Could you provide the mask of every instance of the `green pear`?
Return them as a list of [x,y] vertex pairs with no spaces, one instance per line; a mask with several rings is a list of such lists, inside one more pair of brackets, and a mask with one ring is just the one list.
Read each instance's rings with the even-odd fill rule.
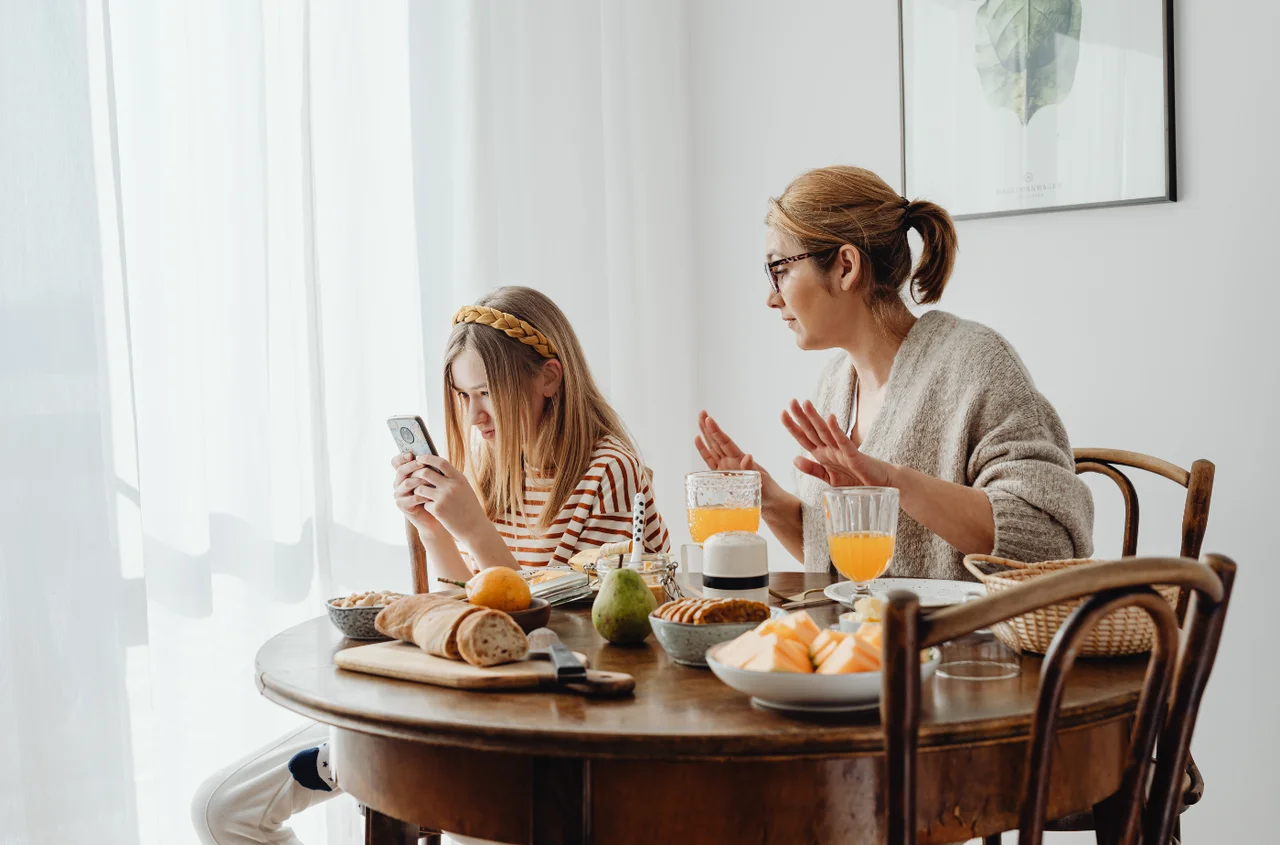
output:
[[634,569],[620,568],[607,572],[592,608],[592,622],[598,633],[612,644],[632,644],[642,642],[651,632],[649,615],[657,606],[656,599],[641,577]]

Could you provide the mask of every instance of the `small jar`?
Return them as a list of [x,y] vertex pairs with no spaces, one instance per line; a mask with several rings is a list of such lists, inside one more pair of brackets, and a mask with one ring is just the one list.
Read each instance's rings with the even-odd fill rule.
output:
[[637,571],[660,605],[668,601],[680,598],[682,594],[676,579],[678,565],[668,553],[644,553],[638,562],[633,562],[630,553],[602,556],[592,568],[596,579],[603,579],[608,572],[621,566]]

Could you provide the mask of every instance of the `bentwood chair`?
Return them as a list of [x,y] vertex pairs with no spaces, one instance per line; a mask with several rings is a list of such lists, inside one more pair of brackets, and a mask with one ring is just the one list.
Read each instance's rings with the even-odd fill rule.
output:
[[[1227,558],[1209,555],[1204,563],[1188,559],[1140,558],[1083,565],[1050,574],[984,599],[930,612],[922,611],[916,594],[898,590],[889,595],[884,611],[883,647],[884,661],[881,713],[886,752],[886,840],[889,845],[915,845],[918,826],[916,803],[916,766],[921,698],[919,651],[1056,603],[1084,598],[1053,639],[1042,665],[1025,769],[1019,823],[1019,845],[1040,845],[1047,822],[1049,784],[1058,714],[1067,678],[1087,637],[1101,618],[1130,605],[1147,611],[1156,633],[1133,723],[1121,786],[1114,796],[1093,807],[1099,843],[1117,845],[1168,845],[1174,838],[1189,747],[1203,693],[1214,662],[1237,568]],[[1180,631],[1175,609],[1151,588],[1150,584],[1178,586],[1189,595],[1184,626]]]

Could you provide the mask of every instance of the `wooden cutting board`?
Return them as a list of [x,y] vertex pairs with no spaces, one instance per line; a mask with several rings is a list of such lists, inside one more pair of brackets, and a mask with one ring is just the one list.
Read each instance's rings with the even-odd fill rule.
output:
[[[626,694],[634,689],[634,679],[626,674],[588,670],[586,683],[562,687],[557,684],[553,664],[547,660],[532,659],[486,668],[476,667],[462,661],[455,661],[429,655],[415,645],[401,641],[391,641],[343,649],[334,656],[334,663],[344,669],[392,678],[466,690],[503,690],[562,689],[589,694],[609,695]],[[586,663],[584,656],[577,653],[579,659]]]

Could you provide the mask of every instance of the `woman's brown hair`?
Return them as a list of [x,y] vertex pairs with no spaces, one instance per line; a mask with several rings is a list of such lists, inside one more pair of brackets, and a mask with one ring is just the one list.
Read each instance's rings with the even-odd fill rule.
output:
[[[449,459],[471,478],[491,521],[523,514],[525,466],[556,477],[537,526],[529,526],[537,533],[545,533],[590,466],[591,456],[604,438],[613,437],[634,454],[640,455],[621,421],[596,385],[577,337],[565,315],[551,299],[533,288],[501,287],[482,297],[476,304],[510,314],[532,325],[550,341],[564,373],[558,392],[545,401],[540,425],[535,430],[529,396],[529,382],[549,360],[534,346],[527,345],[487,325],[463,322],[453,326],[444,355],[446,428]],[[452,364],[465,349],[475,349],[484,365],[493,408],[496,435],[492,444],[474,442],[465,423],[466,410],[452,380]]]
[[[907,201],[872,171],[857,167],[834,166],[809,170],[794,180],[780,197],[771,199],[766,224],[794,237],[806,252],[818,253],[813,260],[826,272],[835,265],[841,245],[850,244],[859,250],[864,259],[863,283],[870,305],[881,325],[887,325],[902,297],[902,288],[907,284],[913,300],[921,305],[938,302],[951,274],[957,249],[957,235],[949,213],[935,203],[924,200]],[[920,233],[923,245],[918,265],[914,269],[907,233],[912,227]]]

